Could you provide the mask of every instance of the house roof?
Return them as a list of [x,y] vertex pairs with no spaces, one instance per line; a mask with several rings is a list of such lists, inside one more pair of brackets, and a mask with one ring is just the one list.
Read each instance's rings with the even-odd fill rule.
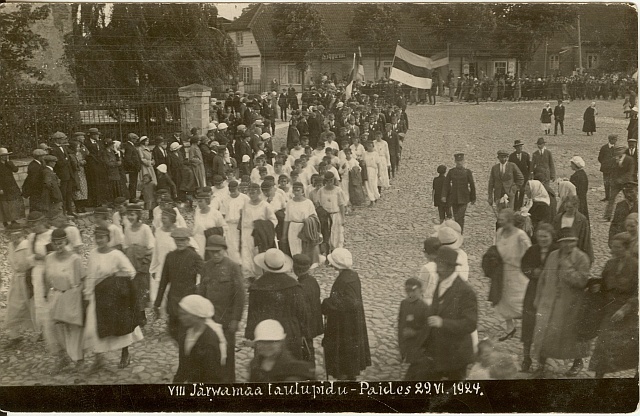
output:
[[242,31],[251,29],[251,24],[253,20],[260,8],[262,4],[251,4],[245,8],[240,16],[234,20],[226,27],[226,31]]

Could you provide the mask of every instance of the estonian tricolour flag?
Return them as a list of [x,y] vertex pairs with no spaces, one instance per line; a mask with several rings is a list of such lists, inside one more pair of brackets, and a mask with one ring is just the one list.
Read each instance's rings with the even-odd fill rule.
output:
[[391,71],[390,78],[412,87],[424,89],[430,89],[432,84],[431,74],[433,69],[441,66],[448,65],[448,55],[440,54],[431,58],[418,55],[397,45],[394,59]]

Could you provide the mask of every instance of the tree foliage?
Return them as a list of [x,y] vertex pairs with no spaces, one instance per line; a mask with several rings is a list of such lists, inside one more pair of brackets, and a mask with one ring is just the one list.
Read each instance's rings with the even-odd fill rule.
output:
[[75,76],[80,88],[86,87],[124,89],[140,87],[178,87],[194,83],[214,85],[237,74],[239,57],[234,44],[226,34],[216,27],[217,9],[212,4],[172,4],[148,3],[144,4],[114,4],[109,22],[105,24],[104,10],[101,5],[81,4],[77,12],[78,18],[73,33],[68,36],[65,43],[65,52],[71,73]]
[[487,35],[494,32],[496,24],[496,17],[492,5],[481,3],[437,3],[432,4],[405,4],[405,11],[411,18],[418,19],[424,24],[426,34],[434,37],[441,42],[452,42],[471,49],[482,42],[487,40]]
[[561,30],[576,22],[577,10],[574,5],[564,4],[545,4],[519,3],[517,4],[498,4],[493,6],[496,17],[496,26],[492,37],[495,39],[497,46],[505,49],[513,56],[524,63],[531,62],[534,54],[540,46],[544,44],[546,40],[552,37]]
[[31,31],[31,25],[36,22],[47,18],[50,11],[48,6],[34,7],[27,4],[21,4],[17,6],[4,4],[0,4],[0,50],[0,77],[16,79],[21,74],[27,74],[39,78],[43,77],[41,71],[30,63],[36,52],[45,48],[48,44],[45,38]]
[[369,49],[373,51],[374,59],[375,78],[377,79],[381,62],[381,55],[382,51],[393,47],[397,40],[398,28],[399,20],[397,16],[397,7],[387,4],[359,4],[354,10],[353,21],[348,35],[355,41],[364,46],[364,49]]
[[318,11],[311,5],[303,3],[281,3],[273,5],[274,9],[272,25],[272,29],[276,39],[276,45],[279,51],[279,58],[284,61],[294,62],[299,70],[304,74],[313,58],[321,54],[323,49],[328,46],[328,39],[322,18]]

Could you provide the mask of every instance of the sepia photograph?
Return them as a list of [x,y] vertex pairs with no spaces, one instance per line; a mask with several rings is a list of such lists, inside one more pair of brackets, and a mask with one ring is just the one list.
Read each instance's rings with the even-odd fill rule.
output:
[[0,412],[200,412],[545,413],[630,413],[638,408],[639,323],[638,284],[638,13],[636,3],[451,2],[87,3],[7,2],[0,9]]

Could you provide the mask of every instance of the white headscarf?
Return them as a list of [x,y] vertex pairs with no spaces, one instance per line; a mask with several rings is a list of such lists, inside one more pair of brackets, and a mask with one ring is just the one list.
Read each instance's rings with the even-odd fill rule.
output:
[[528,182],[531,192],[531,197],[532,201],[537,202],[542,202],[546,204],[546,205],[550,205],[550,199],[549,195],[544,186],[540,181],[536,180],[529,180]]
[[577,195],[577,193],[575,185],[569,181],[565,180],[559,182],[558,187],[558,201],[557,205],[559,209],[567,197],[571,195]]
[[214,306],[209,300],[199,295],[188,295],[180,300],[179,305],[183,310],[195,316],[200,317],[205,319],[205,324],[215,332],[219,340],[219,346],[221,358],[221,365],[225,366],[227,355],[227,343],[223,331],[222,326],[211,319],[214,314]]

